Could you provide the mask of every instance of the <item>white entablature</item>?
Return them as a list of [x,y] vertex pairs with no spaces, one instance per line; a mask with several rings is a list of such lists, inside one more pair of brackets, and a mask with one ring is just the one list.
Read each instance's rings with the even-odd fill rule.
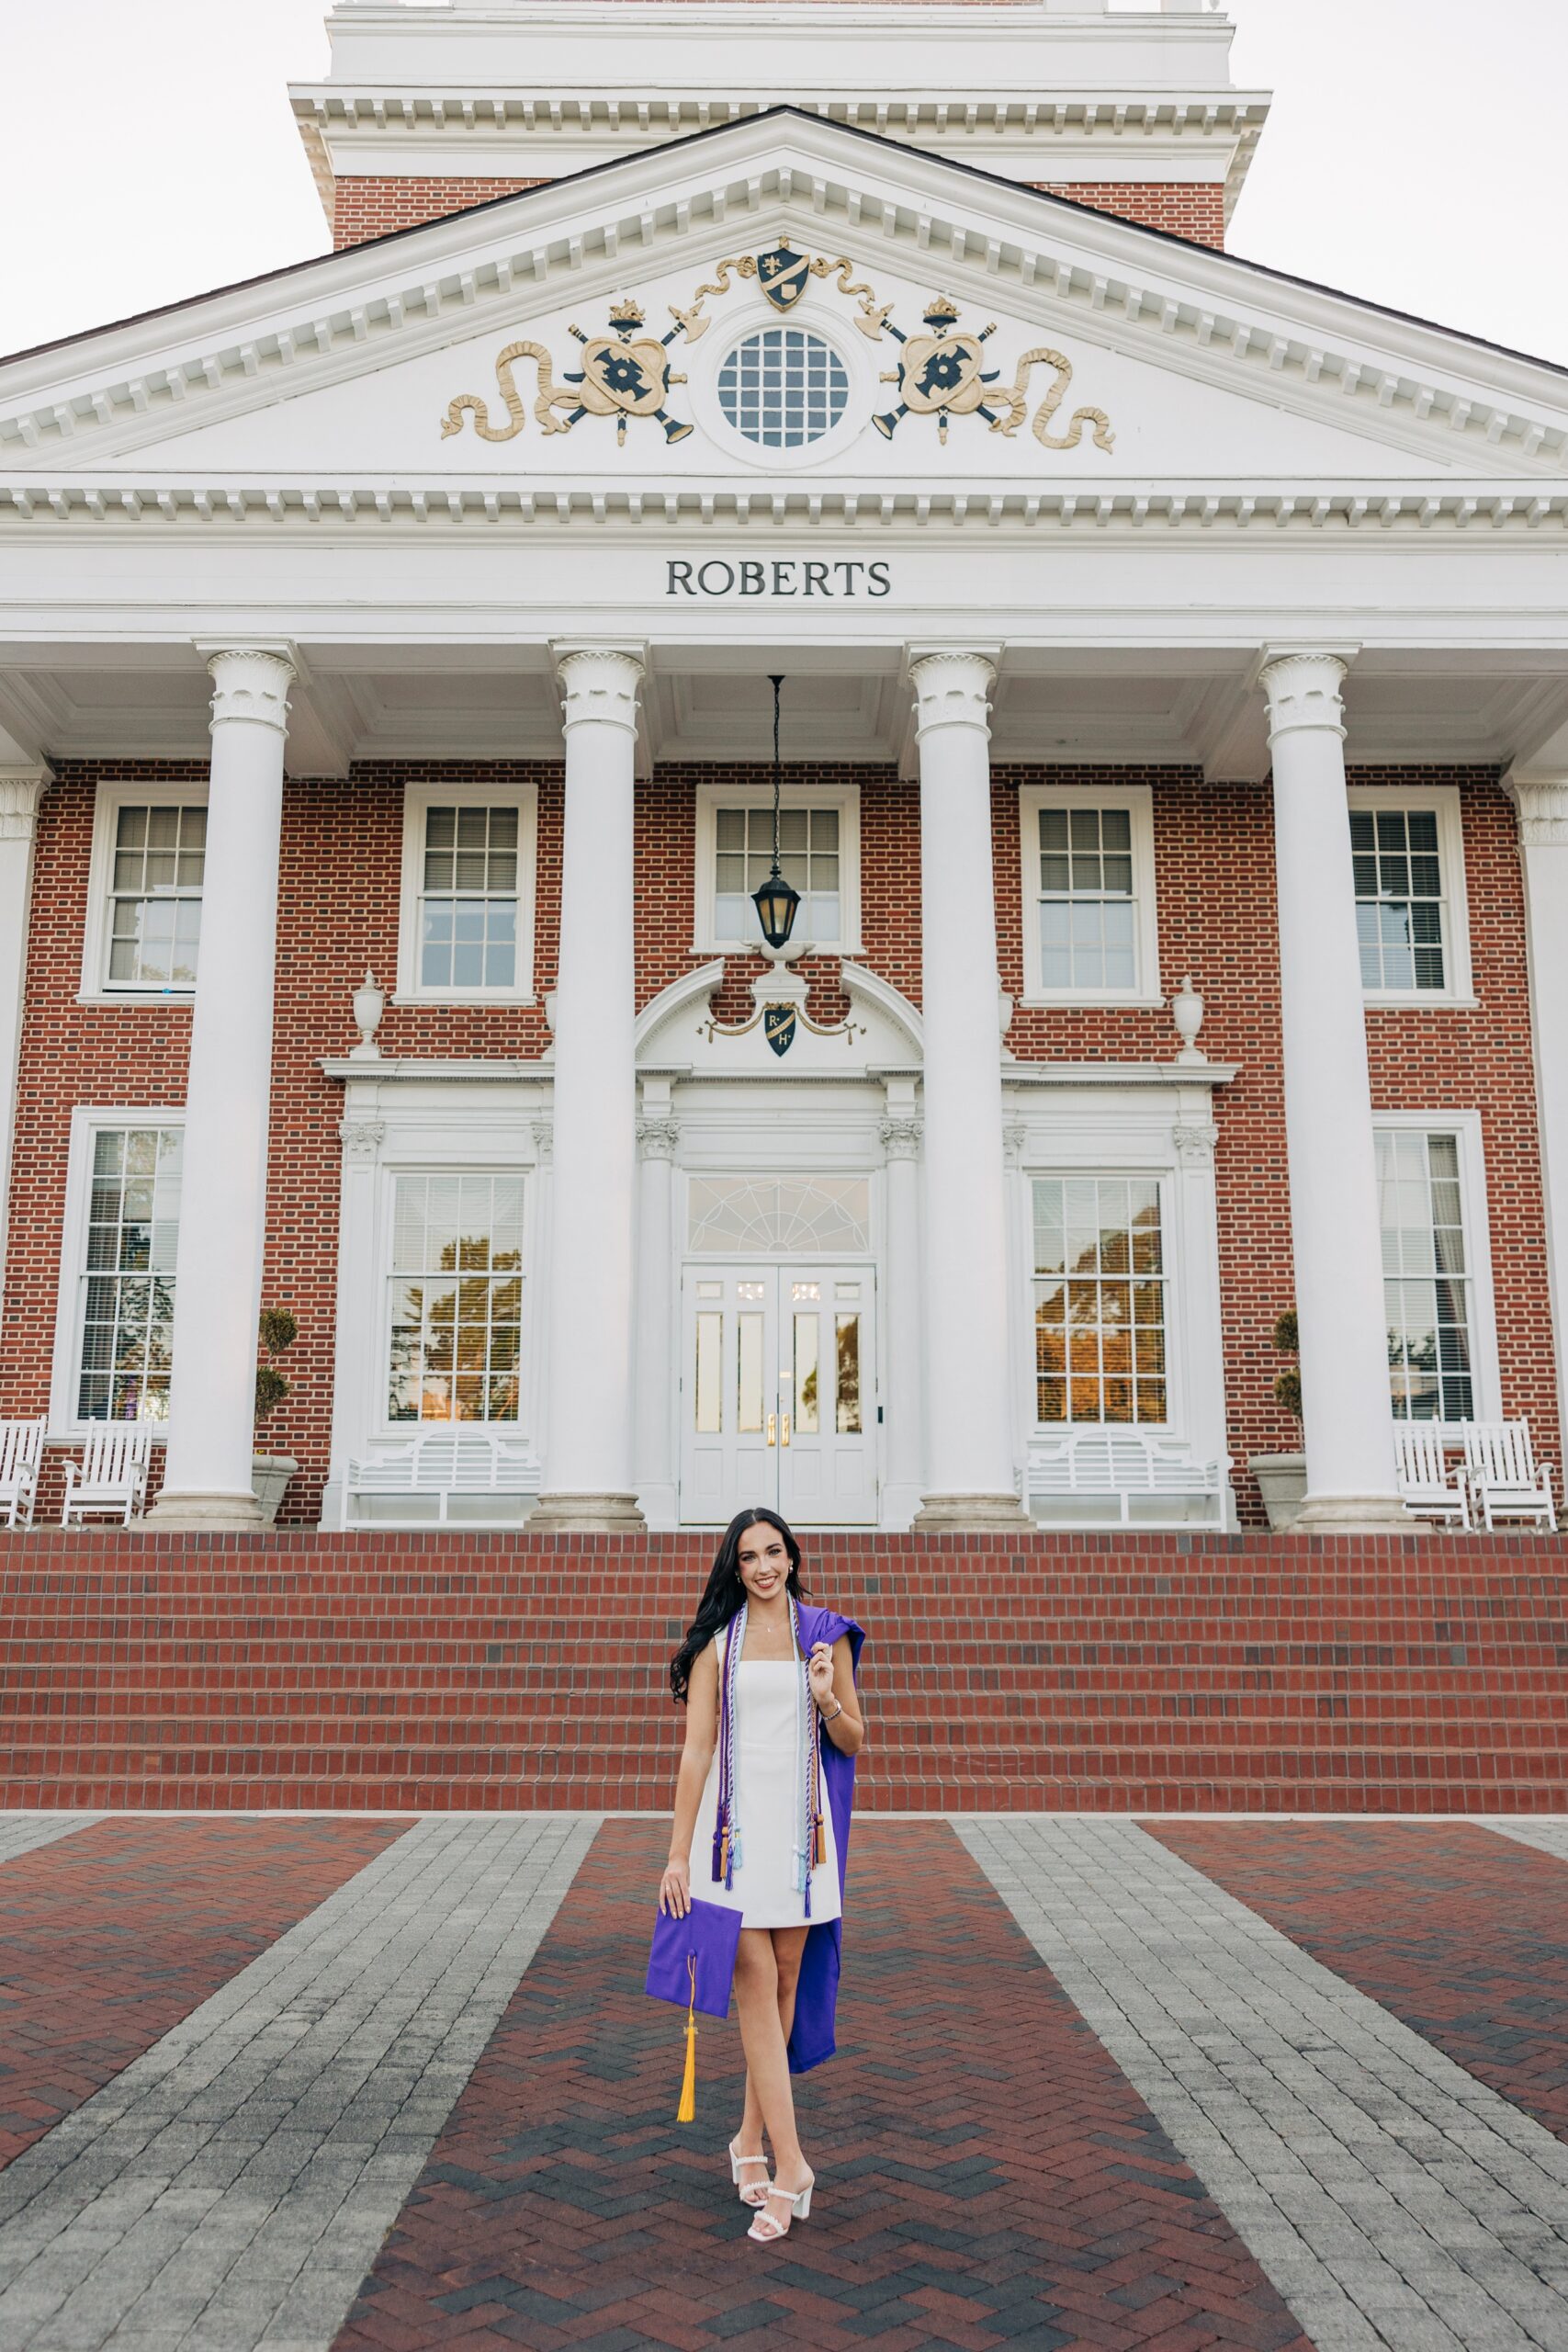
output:
[[[988,5],[920,5],[897,11],[849,0],[789,0],[765,8],[728,0],[587,0],[587,5],[400,6],[382,0],[341,0],[327,17],[333,61],[327,80],[292,87],[293,108],[329,215],[339,177],[426,175],[553,177],[620,158],[691,130],[739,120],[784,102],[1024,181],[1223,184],[1229,215],[1269,109],[1266,94],[1231,86],[1229,19],[1204,6],[1111,11],[1102,0],[988,0]],[[889,74],[889,39],[897,42],[897,72]]]

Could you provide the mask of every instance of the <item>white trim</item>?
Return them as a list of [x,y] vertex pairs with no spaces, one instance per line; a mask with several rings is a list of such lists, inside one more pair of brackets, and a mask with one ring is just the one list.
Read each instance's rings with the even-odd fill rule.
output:
[[[398,963],[394,1002],[429,1004],[534,1004],[536,882],[537,789],[534,783],[468,782],[460,775],[421,779],[405,784],[401,831]],[[423,892],[423,865],[426,816],[432,806],[512,807],[519,811],[515,980],[509,988],[433,989],[419,982],[419,906]]]
[[1392,784],[1372,786],[1349,785],[1347,802],[1351,811],[1429,810],[1438,814],[1438,849],[1445,910],[1445,987],[1441,989],[1365,989],[1363,1001],[1373,1007],[1416,1007],[1440,1005],[1468,1009],[1476,1008],[1472,970],[1461,791],[1460,786]]
[[206,806],[209,797],[209,778],[204,776],[181,780],[159,778],[101,779],[96,786],[93,830],[78,1002],[111,1004],[141,1002],[192,1004],[196,986],[156,987],[107,980],[114,852],[119,810],[126,806]]
[[1477,1420],[1503,1419],[1504,1411],[1496,1324],[1491,1233],[1486,1184],[1482,1114],[1477,1110],[1421,1109],[1392,1111],[1373,1108],[1372,1131],[1396,1129],[1424,1133],[1453,1133],[1459,1140],[1461,1199],[1473,1319],[1471,1336],[1473,1418]]
[[[755,951],[756,940],[718,938],[716,928],[716,816],[719,808],[772,808],[772,784],[720,785],[699,783],[694,789],[695,825],[693,955]],[[834,808],[840,815],[839,875],[840,939],[819,944],[824,954],[852,956],[863,953],[861,933],[860,786],[851,784],[784,784],[781,790],[781,808]]]
[[[1159,975],[1156,876],[1150,786],[1101,784],[1097,780],[1086,785],[1053,784],[1020,786],[1020,874],[1022,919],[1024,1006],[1096,1005],[1156,1007],[1163,1004]],[[1134,873],[1136,976],[1132,989],[1046,989],[1042,980],[1038,908],[1039,813],[1051,806],[1126,809],[1130,813]]]
[[[185,1106],[78,1106],[71,1112],[67,1180],[62,1225],[55,1329],[51,1375],[48,1438],[52,1442],[74,1442],[104,1424],[82,1419],[75,1411],[80,1367],[81,1327],[78,1313],[80,1285],[85,1272],[94,1149],[96,1135],[101,1129],[152,1126],[185,1128]],[[153,1443],[166,1443],[170,1424],[153,1423]]]

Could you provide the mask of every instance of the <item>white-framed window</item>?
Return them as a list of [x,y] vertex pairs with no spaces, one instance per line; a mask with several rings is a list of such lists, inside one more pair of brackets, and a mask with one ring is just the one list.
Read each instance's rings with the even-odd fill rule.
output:
[[843,417],[851,391],[849,372],[832,344],[805,327],[772,324],[753,330],[729,350],[719,367],[716,382],[719,403],[728,423],[746,439],[768,450],[796,448],[822,440]]
[[1348,797],[1358,935],[1364,993],[1371,1003],[1470,1001],[1472,988],[1460,793],[1456,786],[1350,787]]
[[522,1353],[525,1178],[520,1172],[401,1170],[394,1175],[385,1352],[385,1419],[391,1428],[456,1422],[513,1426],[519,1422]]
[[501,786],[442,780],[411,783],[405,790],[398,997],[431,1002],[532,1002],[537,792],[531,786]]
[[1157,925],[1151,796],[1147,786],[1024,786],[1020,795],[1025,1001],[1036,1003],[1154,1003],[1159,1001]]
[[1076,1172],[1032,1177],[1035,1419],[1041,1425],[1168,1425],[1170,1418],[1170,1282],[1160,1180],[1155,1175],[1104,1175]]
[[1374,1129],[1392,1409],[1395,1419],[1454,1423],[1496,1416],[1500,1401],[1479,1115],[1464,1113],[1376,1113]]
[[87,998],[192,998],[198,968],[206,846],[208,786],[206,781],[113,781],[99,784],[96,802],[81,988]]
[[[802,895],[793,936],[829,953],[860,953],[859,791],[857,787],[790,784],[780,794],[780,867],[785,878]],[[695,888],[694,953],[759,946],[761,933],[750,894],[768,877],[773,855],[773,786],[698,786],[696,793]]]
[[79,1109],[73,1114],[50,1423],[58,1433],[78,1432],[107,1420],[167,1422],[183,1158],[183,1112],[166,1109]]

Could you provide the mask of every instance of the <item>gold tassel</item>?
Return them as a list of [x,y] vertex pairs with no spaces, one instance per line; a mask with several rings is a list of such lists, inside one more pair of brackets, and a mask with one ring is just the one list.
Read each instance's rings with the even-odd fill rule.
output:
[[696,2030],[694,2021],[694,1963],[689,1957],[688,1969],[692,1990],[685,2030],[685,2065],[676,2120],[683,2123],[694,2120],[695,2056]]
[[815,1817],[815,1863],[819,1866],[825,1864],[827,1858],[827,1844],[824,1819],[819,1812]]

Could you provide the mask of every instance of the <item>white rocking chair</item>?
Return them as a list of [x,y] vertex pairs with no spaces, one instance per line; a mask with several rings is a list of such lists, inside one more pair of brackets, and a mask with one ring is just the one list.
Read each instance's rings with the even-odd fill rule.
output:
[[152,1425],[144,1422],[110,1424],[93,1431],[85,1443],[83,1464],[67,1463],[61,1525],[65,1528],[89,1514],[116,1514],[126,1526],[144,1505]]
[[0,1421],[0,1523],[13,1530],[31,1528],[46,1424],[41,1417],[38,1419]]
[[1394,1425],[1399,1490],[1405,1510],[1414,1515],[1456,1521],[1467,1532],[1472,1525],[1468,1496],[1463,1472],[1457,1468],[1451,1474],[1447,1467],[1442,1437],[1436,1424],[1403,1421]]
[[1464,1429],[1465,1472],[1472,1498],[1479,1507],[1487,1531],[1493,1531],[1498,1519],[1530,1519],[1556,1532],[1557,1522],[1551,1479],[1551,1464],[1536,1464],[1527,1419],[1498,1423],[1468,1423]]

